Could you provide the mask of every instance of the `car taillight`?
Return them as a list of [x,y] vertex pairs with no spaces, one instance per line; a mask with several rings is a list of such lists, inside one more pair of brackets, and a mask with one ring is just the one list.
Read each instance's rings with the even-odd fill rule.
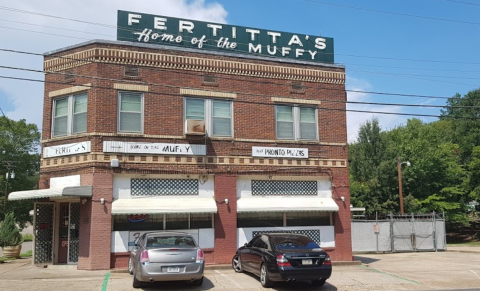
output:
[[141,263],[148,263],[149,261],[149,257],[148,252],[149,251],[146,250],[142,251],[141,255],[140,260]]
[[328,254],[327,254],[323,263],[323,265],[331,265],[331,259]]
[[288,260],[287,260],[283,254],[281,255],[277,255],[277,265],[280,267],[286,267],[291,266],[291,265]]
[[196,263],[200,263],[204,261],[204,254],[203,250],[199,249],[197,249],[197,256]]

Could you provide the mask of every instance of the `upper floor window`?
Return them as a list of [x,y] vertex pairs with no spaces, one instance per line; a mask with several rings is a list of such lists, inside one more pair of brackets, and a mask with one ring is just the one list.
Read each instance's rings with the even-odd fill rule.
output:
[[276,139],[295,140],[318,140],[317,131],[317,110],[312,107],[303,107],[280,105],[276,105],[275,108],[276,130]]
[[118,124],[118,132],[137,133],[143,133],[143,94],[136,92],[119,92]]
[[229,137],[233,136],[232,102],[230,101],[211,99],[185,98],[185,119],[204,120],[207,131],[210,136],[225,136]]
[[53,100],[53,113],[52,136],[53,137],[65,136],[75,134],[82,133],[87,131],[87,104],[88,98],[87,93],[83,93],[55,99]]

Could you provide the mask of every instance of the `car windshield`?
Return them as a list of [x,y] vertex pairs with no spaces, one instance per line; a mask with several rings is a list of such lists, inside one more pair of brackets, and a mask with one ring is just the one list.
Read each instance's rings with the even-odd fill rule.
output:
[[315,242],[311,239],[307,237],[301,236],[297,236],[291,235],[293,236],[280,236],[272,237],[271,241],[276,249],[311,249],[320,248],[316,242]]
[[149,236],[148,238],[147,236],[146,247],[149,248],[184,248],[195,247],[195,243],[192,237],[186,236]]

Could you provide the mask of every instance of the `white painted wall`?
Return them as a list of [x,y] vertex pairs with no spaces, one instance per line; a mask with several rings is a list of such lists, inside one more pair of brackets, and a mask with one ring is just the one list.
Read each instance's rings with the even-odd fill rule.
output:
[[[128,241],[132,242],[138,237],[148,231],[113,231],[111,236],[112,240],[111,247],[111,252],[115,253],[120,252],[126,252],[130,251],[134,247],[128,246]],[[201,248],[214,248],[214,229],[213,228],[209,229],[193,229],[171,230],[167,231],[175,231],[187,233],[192,235]],[[149,230],[154,231],[156,230]]]
[[[119,199],[131,199],[131,178],[138,179],[199,179],[199,195],[193,195],[190,197],[202,197],[206,198],[210,197],[214,197],[214,180],[213,176],[207,176],[207,179],[200,179],[200,175],[171,175],[167,176],[155,175],[115,175],[113,181],[113,196],[114,200]],[[162,199],[176,197],[174,196],[150,196],[148,197]],[[185,195],[180,196],[185,199],[191,196]]]
[[262,227],[254,228],[237,228],[237,248],[244,245],[244,244],[249,242],[253,237],[253,232],[258,231],[279,231],[302,230],[320,230],[320,247],[324,248],[329,247],[335,247],[335,239],[334,226],[301,226],[297,227],[270,227],[260,228]]
[[[329,177],[275,177],[274,175],[273,180],[292,181],[300,181],[298,180],[307,181],[317,181],[318,190],[317,194],[319,198],[332,198],[331,181]],[[246,197],[252,197],[251,180],[269,180],[267,176],[242,176],[237,178],[237,198]],[[273,198],[282,197],[286,196],[273,196],[267,196]]]
[[80,175],[70,175],[72,176],[68,176],[60,177],[50,178],[50,188],[60,188],[65,187],[80,186],[81,181],[80,180]]

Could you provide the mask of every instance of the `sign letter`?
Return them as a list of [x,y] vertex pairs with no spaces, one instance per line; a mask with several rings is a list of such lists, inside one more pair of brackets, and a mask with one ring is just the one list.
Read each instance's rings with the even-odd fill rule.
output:
[[179,32],[183,32],[184,29],[188,31],[189,33],[193,33],[193,30],[194,26],[193,22],[180,20],[179,23]]
[[163,30],[167,30],[167,26],[166,25],[167,19],[165,18],[158,17],[154,17],[154,28],[156,29]]
[[132,25],[134,23],[139,23],[139,19],[141,19],[141,15],[137,14],[130,14],[129,12],[128,17],[128,25]]

